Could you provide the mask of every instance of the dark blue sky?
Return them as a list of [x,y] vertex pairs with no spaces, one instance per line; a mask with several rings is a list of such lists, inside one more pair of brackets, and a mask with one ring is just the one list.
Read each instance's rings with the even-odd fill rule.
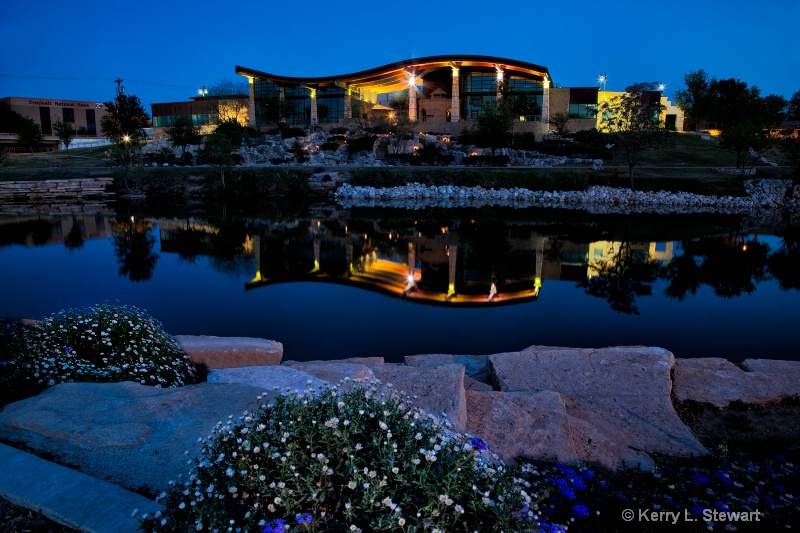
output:
[[115,97],[114,78],[123,78],[127,93],[139,96],[146,107],[155,102],[182,101],[195,94],[200,86],[214,85],[222,78],[236,79],[234,64],[283,75],[320,76],[353,72],[409,58],[445,54],[478,54],[518,59],[548,67],[555,83],[567,87],[598,86],[597,77],[605,71],[608,90],[620,90],[637,81],[665,82],[668,96],[682,87],[684,74],[701,68],[716,78],[734,77],[761,88],[763,94],[776,93],[788,98],[800,88],[800,0],[764,0],[759,4],[737,0],[703,0],[664,2],[641,0],[594,2],[563,0],[559,2],[512,1],[366,2],[360,0],[298,1],[153,1],[125,2],[31,0],[4,0],[0,12],[0,95],[106,101]]

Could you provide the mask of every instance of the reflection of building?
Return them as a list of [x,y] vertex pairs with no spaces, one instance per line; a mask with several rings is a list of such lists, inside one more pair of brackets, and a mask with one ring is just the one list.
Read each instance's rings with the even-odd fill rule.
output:
[[22,244],[26,246],[36,246],[48,244],[65,242],[70,238],[78,238],[82,240],[105,238],[111,235],[113,218],[105,215],[65,215],[45,217],[40,216],[16,217],[0,217],[0,245],[15,244]]
[[632,260],[640,262],[656,261],[662,264],[671,261],[679,247],[676,243],[671,241],[649,242],[637,242],[625,243],[618,241],[597,241],[589,244],[587,277],[593,277],[599,275],[596,266],[601,263],[614,260],[622,250],[623,246],[629,246]]

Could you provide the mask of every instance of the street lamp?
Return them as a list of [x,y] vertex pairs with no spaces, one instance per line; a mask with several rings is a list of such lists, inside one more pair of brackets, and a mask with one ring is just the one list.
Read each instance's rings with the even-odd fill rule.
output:
[[207,87],[203,86],[198,90],[199,97],[205,97],[208,93]]
[[598,78],[598,82],[603,84],[603,91],[606,91],[606,80],[607,82],[606,72],[602,72]]
[[665,90],[666,84],[662,83],[659,83],[658,88],[659,91],[662,92]]

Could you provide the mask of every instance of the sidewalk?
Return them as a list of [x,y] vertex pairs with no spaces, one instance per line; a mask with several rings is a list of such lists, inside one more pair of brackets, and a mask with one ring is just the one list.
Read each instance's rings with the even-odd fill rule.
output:
[[133,533],[137,531],[139,520],[133,513],[136,508],[139,514],[156,512],[160,507],[156,502],[107,482],[50,462],[0,443],[0,496],[16,505],[34,510],[63,525],[89,533]]

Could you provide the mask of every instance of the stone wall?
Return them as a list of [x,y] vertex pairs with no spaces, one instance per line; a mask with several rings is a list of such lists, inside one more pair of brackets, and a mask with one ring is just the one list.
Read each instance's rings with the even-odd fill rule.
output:
[[113,178],[85,178],[81,179],[59,179],[39,181],[26,181],[0,182],[0,203],[4,203],[17,201],[32,202],[47,201],[55,199],[94,198],[104,198],[113,196],[113,192],[107,192],[113,182]]

